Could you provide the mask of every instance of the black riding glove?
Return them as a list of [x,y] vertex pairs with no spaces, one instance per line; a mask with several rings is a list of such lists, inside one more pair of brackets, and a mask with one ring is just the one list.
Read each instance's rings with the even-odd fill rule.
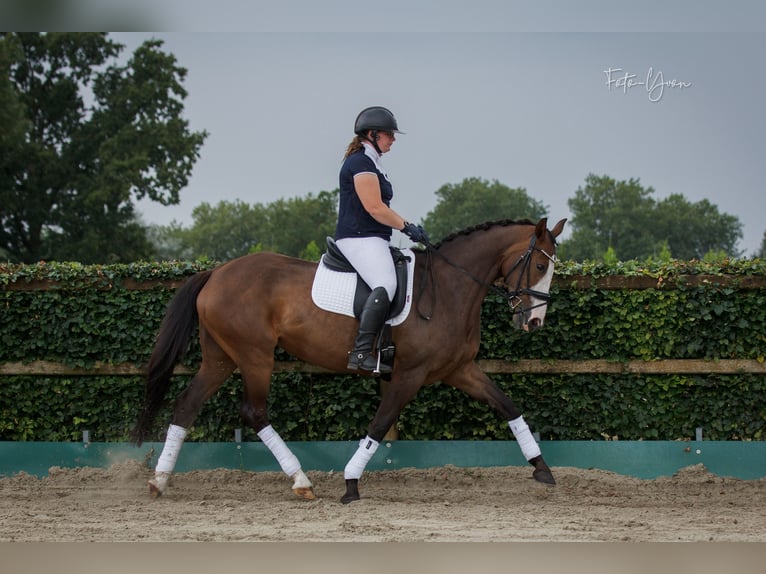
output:
[[410,238],[413,242],[426,244],[430,242],[429,238],[422,226],[416,225],[408,222],[404,222],[406,223],[401,231]]

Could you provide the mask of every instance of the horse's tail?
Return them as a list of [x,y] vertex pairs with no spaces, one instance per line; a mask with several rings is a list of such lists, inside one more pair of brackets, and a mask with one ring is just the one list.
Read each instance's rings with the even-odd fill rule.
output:
[[187,351],[198,322],[196,302],[198,296],[210,277],[212,270],[207,270],[196,274],[186,281],[178,290],[169,304],[162,322],[146,372],[146,383],[144,403],[136,425],[131,434],[131,440],[140,446],[149,431],[163,403],[169,388],[175,365],[183,358]]

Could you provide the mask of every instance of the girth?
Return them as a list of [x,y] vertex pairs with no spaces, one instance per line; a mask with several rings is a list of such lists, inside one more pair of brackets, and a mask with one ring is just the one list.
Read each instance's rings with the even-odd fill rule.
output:
[[[408,273],[407,263],[411,259],[398,248],[390,246],[391,255],[394,263],[397,281],[397,288],[389,310],[388,318],[395,317],[403,310],[406,300]],[[320,262],[333,271],[340,272],[356,273],[356,271],[348,261],[337,246],[333,238],[328,236],[326,239],[327,249]],[[358,276],[353,306],[354,314],[358,319],[364,304],[372,289]]]

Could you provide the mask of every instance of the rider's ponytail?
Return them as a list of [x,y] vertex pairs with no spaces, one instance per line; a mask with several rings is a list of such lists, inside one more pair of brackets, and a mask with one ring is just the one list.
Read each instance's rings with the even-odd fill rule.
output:
[[362,138],[357,135],[353,139],[348,146],[344,156],[344,159],[354,153],[363,149]]

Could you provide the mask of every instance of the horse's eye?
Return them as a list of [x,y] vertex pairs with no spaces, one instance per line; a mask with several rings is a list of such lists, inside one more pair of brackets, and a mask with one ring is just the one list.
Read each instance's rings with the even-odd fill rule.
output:
[[545,269],[545,265],[541,263],[538,263],[537,266],[538,271],[543,272]]

